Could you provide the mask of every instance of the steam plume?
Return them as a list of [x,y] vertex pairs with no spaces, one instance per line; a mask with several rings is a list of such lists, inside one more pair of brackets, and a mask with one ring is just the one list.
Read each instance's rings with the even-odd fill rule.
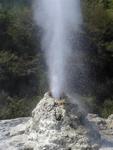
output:
[[48,74],[50,86],[50,91],[51,89],[52,94],[55,98],[59,98],[62,93],[65,92],[66,84],[66,74],[67,62],[68,58],[72,53],[72,45],[71,41],[73,34],[74,33],[75,33],[79,30],[79,26],[81,22],[81,21],[80,0],[35,0],[34,7],[35,12],[34,12],[37,25],[40,26],[43,30],[42,44],[42,48],[45,52],[48,68]]

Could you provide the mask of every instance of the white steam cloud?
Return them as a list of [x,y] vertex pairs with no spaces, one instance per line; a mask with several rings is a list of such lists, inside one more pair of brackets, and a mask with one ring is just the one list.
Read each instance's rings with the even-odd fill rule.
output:
[[35,18],[37,25],[41,27],[43,30],[42,45],[42,49],[45,51],[48,68],[48,73],[50,85],[50,89],[52,93],[52,94],[55,98],[59,98],[64,91],[65,93],[66,79],[66,70],[68,62],[67,61],[72,52],[72,45],[71,41],[73,34],[77,32],[81,23],[82,17],[81,18],[80,4],[80,0],[35,0],[34,5],[34,10]]

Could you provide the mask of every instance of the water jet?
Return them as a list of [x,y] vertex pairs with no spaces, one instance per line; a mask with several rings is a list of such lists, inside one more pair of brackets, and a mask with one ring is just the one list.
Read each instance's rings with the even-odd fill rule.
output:
[[35,20],[37,24],[41,29],[42,36],[41,43],[42,49],[45,53],[45,57],[48,69],[48,71],[49,87],[53,97],[59,99],[62,97],[62,92],[66,93],[68,87],[67,82],[67,68],[69,67],[68,62],[69,57],[72,55],[73,48],[73,36],[79,32],[82,21],[82,18],[80,6],[80,0],[48,0],[44,0],[38,1],[40,0],[35,0],[34,5],[34,12]]

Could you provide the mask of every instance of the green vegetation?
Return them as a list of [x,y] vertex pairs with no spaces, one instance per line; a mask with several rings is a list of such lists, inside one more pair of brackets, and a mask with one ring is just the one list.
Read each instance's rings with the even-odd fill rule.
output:
[[94,107],[94,111],[100,113],[100,115],[105,116],[105,117],[111,113],[113,113],[113,102],[113,0],[94,0],[96,1],[90,0],[85,0],[83,3],[84,20],[84,24],[85,32],[87,38],[88,44],[89,42],[88,52],[86,56],[86,62],[89,64],[90,68],[89,76],[91,80],[90,83],[91,83],[90,88],[90,96],[95,97],[95,103],[97,107]]
[[110,113],[113,113],[113,100],[112,99],[108,100],[110,99],[106,99],[102,107],[98,109],[100,110],[100,112],[103,117],[107,117],[112,114]]
[[[33,19],[33,16],[31,6],[32,0],[1,0],[0,3],[0,119],[12,118],[30,115],[31,111],[39,100],[40,98],[47,89],[46,70],[45,62],[43,60],[43,53],[40,49],[40,42],[41,34]],[[71,80],[73,84],[69,84],[72,91],[82,95],[84,101],[86,99],[87,104],[92,111],[99,114],[104,117],[106,117],[113,112],[113,0],[83,0],[82,3],[83,17],[84,21],[81,33],[77,35],[80,40],[79,47],[78,49],[80,56],[76,56],[77,50],[73,50],[73,55],[70,62],[70,67],[68,71],[72,73]]]
[[10,118],[30,115],[31,111],[33,108],[34,104],[36,104],[39,100],[40,99],[36,97],[43,94],[46,88],[45,83],[47,86],[45,75],[46,77],[43,67],[44,69],[44,64],[42,60],[42,54],[40,50],[40,38],[38,32],[39,32],[37,27],[33,20],[32,12],[30,4],[31,3],[27,0],[22,0],[18,1],[14,0],[2,0],[4,1],[0,1],[0,118]]
[[26,98],[21,98],[21,99],[18,97],[11,97],[7,95],[7,93],[2,92],[0,96],[0,103],[2,100],[2,105],[0,105],[0,119],[6,119],[10,118],[23,117],[30,116],[31,114],[31,110],[35,107],[37,103],[41,98],[42,97],[36,96],[28,98],[24,97]]

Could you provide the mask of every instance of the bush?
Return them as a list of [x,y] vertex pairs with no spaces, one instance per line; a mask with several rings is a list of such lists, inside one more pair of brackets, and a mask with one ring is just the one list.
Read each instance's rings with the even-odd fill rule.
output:
[[6,104],[2,106],[0,106],[0,119],[10,119],[20,117],[26,117],[30,116],[32,111],[40,99],[40,97],[34,97],[30,99],[25,98],[21,99],[17,98],[12,98],[7,96],[7,98],[5,98],[5,100],[7,104]]
[[110,99],[106,100],[102,106],[100,108],[100,112],[101,116],[106,118],[107,117],[112,114],[113,114],[113,100],[108,100]]

